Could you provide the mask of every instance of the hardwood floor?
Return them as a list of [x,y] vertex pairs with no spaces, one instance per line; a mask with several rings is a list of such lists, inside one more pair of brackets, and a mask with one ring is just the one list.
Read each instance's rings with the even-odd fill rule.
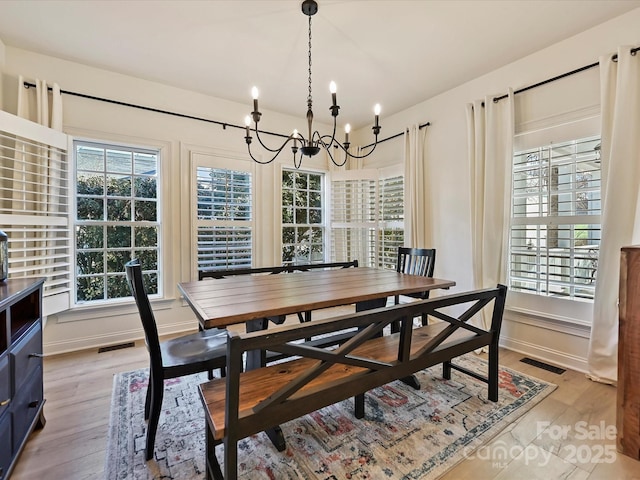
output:
[[[615,438],[606,438],[606,428],[615,428],[616,392],[614,387],[592,382],[579,372],[568,371],[560,375],[520,362],[521,354],[503,350],[499,363],[519,371],[559,385],[556,390],[528,413],[512,424],[481,450],[469,456],[441,478],[447,480],[565,479],[570,480],[640,480],[640,463],[615,451]],[[11,480],[72,480],[105,478],[103,472],[113,377],[115,373],[147,366],[148,358],[143,342],[136,342],[135,347],[101,353],[94,350],[49,357],[44,362],[46,427],[31,436],[12,475]],[[597,438],[584,439],[586,431]]]

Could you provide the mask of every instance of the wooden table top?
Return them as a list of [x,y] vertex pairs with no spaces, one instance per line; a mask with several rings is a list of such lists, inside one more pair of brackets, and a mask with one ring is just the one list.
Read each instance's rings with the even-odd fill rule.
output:
[[193,310],[204,328],[223,327],[257,319],[343,305],[390,296],[451,287],[456,285],[454,281],[398,273],[394,271],[363,267],[342,269],[322,270],[285,274],[263,275],[242,275],[219,279],[207,279],[200,281],[180,283],[178,287]]

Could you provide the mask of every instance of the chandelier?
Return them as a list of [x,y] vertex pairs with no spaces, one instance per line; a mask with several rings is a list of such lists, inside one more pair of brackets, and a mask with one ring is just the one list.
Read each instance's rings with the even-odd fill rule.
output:
[[[291,148],[295,168],[300,168],[303,156],[313,157],[320,152],[322,148],[326,150],[332,162],[337,166],[343,166],[349,157],[354,158],[364,158],[373,153],[378,142],[378,135],[381,129],[379,123],[380,105],[376,104],[374,108],[374,125],[372,129],[375,139],[371,150],[363,155],[355,155],[349,152],[350,143],[349,141],[350,125],[346,123],[344,142],[340,143],[336,138],[337,117],[341,108],[337,105],[336,84],[332,81],[329,88],[332,98],[331,114],[333,118],[333,131],[331,135],[323,135],[313,128],[312,91],[311,18],[318,10],[318,3],[313,0],[303,0],[302,5],[302,12],[308,16],[308,91],[306,116],[308,136],[306,138],[295,129],[278,148],[269,148],[260,137],[258,126],[262,113],[258,111],[258,87],[252,87],[253,109],[250,116],[245,117],[246,134],[245,139],[250,157],[257,163],[266,164],[273,162],[278,155],[292,142]],[[251,152],[252,132],[253,131],[261,146],[274,155],[269,159],[264,161],[255,158]],[[330,147],[344,151],[344,158],[341,163],[335,160]],[[252,119],[255,127],[250,128]]]

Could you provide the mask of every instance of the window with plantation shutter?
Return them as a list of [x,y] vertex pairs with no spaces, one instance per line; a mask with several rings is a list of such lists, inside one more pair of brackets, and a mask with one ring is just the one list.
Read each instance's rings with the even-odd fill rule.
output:
[[68,161],[69,137],[64,134],[10,114],[0,111],[0,229],[6,232],[9,238],[9,278],[30,277],[44,277],[43,315],[47,316],[68,309],[71,301],[71,235],[68,198],[69,192]]
[[403,175],[398,175],[379,179],[379,184],[378,207],[379,211],[378,234],[378,267],[382,268],[395,270],[397,265],[397,257],[398,247],[403,246],[404,240],[404,179]]
[[403,176],[388,176],[384,174],[394,169],[377,170],[354,170],[332,173],[331,192],[331,225],[332,261],[346,261],[357,259],[361,266],[396,269],[397,248],[403,244],[404,234],[404,195]]
[[509,281],[512,290],[534,293],[540,295],[593,300],[600,242],[601,176],[599,153],[600,137],[589,137],[525,150],[515,153],[513,161],[513,197],[510,239],[510,262]]
[[196,210],[197,266],[199,270],[252,267],[252,174],[246,171],[199,165],[196,168],[196,183],[197,187]]

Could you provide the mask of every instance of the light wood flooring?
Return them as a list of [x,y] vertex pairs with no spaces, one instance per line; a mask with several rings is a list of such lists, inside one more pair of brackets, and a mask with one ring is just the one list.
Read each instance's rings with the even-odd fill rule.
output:
[[[483,449],[470,456],[440,478],[447,480],[565,479],[570,480],[640,480],[640,462],[615,452],[615,439],[607,438],[606,429],[615,428],[616,392],[614,387],[592,382],[581,373],[568,371],[560,375],[520,362],[521,354],[502,350],[500,364],[558,385],[555,391],[529,412],[508,427]],[[135,347],[101,353],[96,350],[46,357],[44,363],[45,393],[46,403],[44,409],[47,423],[44,429],[33,433],[12,475],[11,480],[63,480],[102,479],[104,465],[113,375],[118,372],[147,367],[148,357],[143,342],[136,342]],[[584,440],[586,431],[597,438]]]

